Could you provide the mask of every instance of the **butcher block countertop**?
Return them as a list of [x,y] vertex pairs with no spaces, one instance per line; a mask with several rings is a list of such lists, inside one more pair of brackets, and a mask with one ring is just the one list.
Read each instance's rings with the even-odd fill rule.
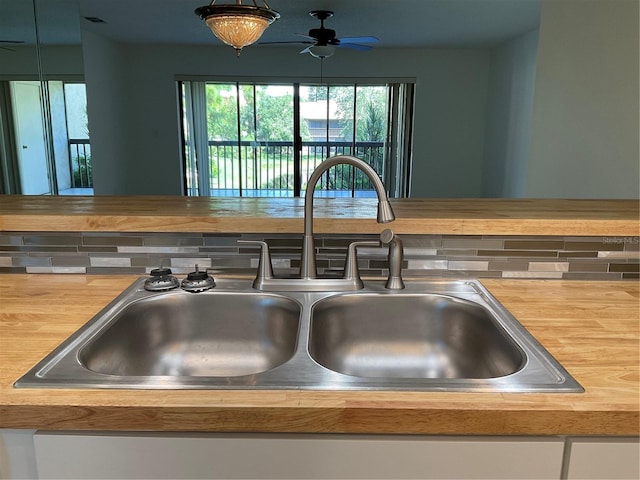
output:
[[75,389],[16,389],[12,386],[15,381],[135,280],[130,276],[37,275],[0,275],[0,428],[19,428],[59,430],[148,431],[388,433],[407,434],[574,435],[634,436],[639,434],[640,371],[639,318],[640,290],[637,282],[564,281],[552,280],[485,280],[481,281],[585,388],[585,393],[478,393],[337,391],[191,390],[166,391]]
[[[304,198],[218,198],[163,196],[110,196],[76,197],[22,196],[2,195],[0,199],[0,231],[110,231],[135,232],[301,233],[303,229]],[[637,236],[639,231],[639,202],[634,200],[440,199],[392,199],[391,203],[398,219],[392,224],[394,232],[404,234],[532,235]],[[381,227],[376,222],[376,200],[372,198],[315,198],[314,203],[314,230],[318,233],[379,233]]]

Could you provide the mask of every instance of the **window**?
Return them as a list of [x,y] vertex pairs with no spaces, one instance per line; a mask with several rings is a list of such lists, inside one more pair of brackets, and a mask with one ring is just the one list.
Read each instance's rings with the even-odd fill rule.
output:
[[[181,93],[185,188],[188,195],[215,196],[260,196],[283,197],[302,195],[311,172],[326,158],[336,155],[352,155],[367,161],[384,179],[392,197],[408,196],[411,132],[411,108],[413,100],[413,84],[393,83],[377,85],[320,85],[293,83],[274,84],[182,81],[179,85]],[[330,170],[319,183],[317,196],[376,196],[367,176],[347,165],[338,165]]]

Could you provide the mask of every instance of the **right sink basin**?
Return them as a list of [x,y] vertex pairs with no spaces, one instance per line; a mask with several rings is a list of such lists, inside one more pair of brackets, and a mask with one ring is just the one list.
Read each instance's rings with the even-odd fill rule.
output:
[[536,391],[583,392],[582,387],[532,335],[476,280],[436,280],[430,281],[408,280],[404,290],[388,290],[372,283],[361,291],[327,296],[314,302],[310,309],[307,342],[308,357],[329,372],[333,387],[396,390],[532,392]]
[[485,379],[503,377],[515,373],[524,366],[526,357],[507,332],[486,309],[473,302],[445,295],[413,294],[390,295],[373,293],[365,294],[360,293],[335,296],[318,302],[313,309],[309,337],[309,353],[316,362],[333,371],[352,376],[379,378]]

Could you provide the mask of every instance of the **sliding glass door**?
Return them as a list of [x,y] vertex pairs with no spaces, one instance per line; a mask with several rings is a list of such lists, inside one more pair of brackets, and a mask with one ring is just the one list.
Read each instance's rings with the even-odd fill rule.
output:
[[[353,155],[366,161],[385,179],[399,171],[408,174],[408,170],[399,164],[409,162],[403,141],[401,150],[395,147],[394,132],[401,131],[410,138],[411,132],[410,117],[396,115],[398,84],[372,85],[340,85],[232,83],[181,81],[185,174],[186,189],[189,195],[222,196],[299,196],[303,194],[312,171],[326,158],[337,155]],[[316,187],[318,196],[375,196],[368,178],[351,167],[339,165],[329,170]],[[403,196],[403,191],[394,188],[389,192],[393,196]],[[398,125],[398,119],[403,119],[403,125]]]
[[0,81],[0,174],[0,192],[29,195],[93,195],[93,185],[86,104],[85,86],[81,83],[52,80],[44,82],[29,80]]

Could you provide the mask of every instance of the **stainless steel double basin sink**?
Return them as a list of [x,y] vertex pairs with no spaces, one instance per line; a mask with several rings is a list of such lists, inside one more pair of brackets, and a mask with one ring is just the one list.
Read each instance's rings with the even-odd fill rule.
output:
[[261,292],[251,289],[251,281],[220,279],[213,290],[193,294],[179,290],[155,293],[143,290],[144,279],[140,279],[14,384],[18,387],[165,389],[278,389],[460,391],[515,392],[579,392],[583,389],[568,373],[478,281],[408,281],[404,291],[386,291],[383,282],[367,282],[364,289],[354,292]]

